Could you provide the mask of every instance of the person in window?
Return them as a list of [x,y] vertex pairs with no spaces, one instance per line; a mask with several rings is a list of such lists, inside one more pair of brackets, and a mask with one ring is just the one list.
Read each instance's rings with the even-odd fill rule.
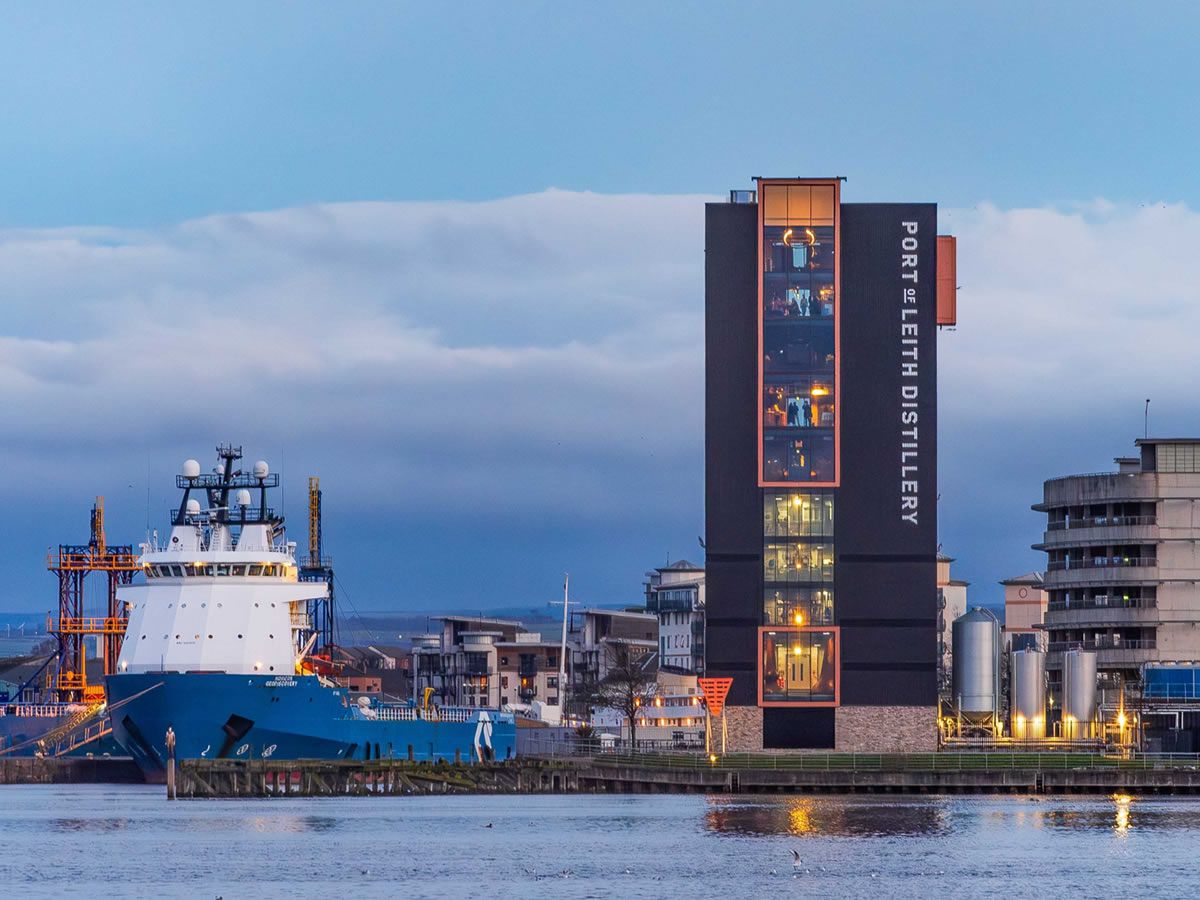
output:
[[788,295],[787,308],[785,314],[788,316],[799,316],[803,315],[800,303],[800,293],[798,289],[788,289]]
[[795,397],[789,399],[787,406],[787,426],[792,427],[799,426],[800,422],[800,405]]
[[812,406],[809,399],[805,397],[802,407],[803,427],[812,427]]

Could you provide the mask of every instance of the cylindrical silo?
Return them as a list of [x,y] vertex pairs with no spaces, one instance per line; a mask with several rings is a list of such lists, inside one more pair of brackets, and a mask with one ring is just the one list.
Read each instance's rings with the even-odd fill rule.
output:
[[1000,626],[994,615],[986,609],[975,608],[954,620],[952,627],[952,683],[953,701],[963,719],[979,722],[999,714],[1000,651]]
[[1045,685],[1045,656],[1040,650],[1015,650],[1011,655],[1010,678],[1011,700],[1011,733],[1014,738],[1026,740],[1039,740],[1045,737],[1046,730],[1045,707],[1046,696]]
[[1095,652],[1075,649],[1064,652],[1063,660],[1062,735],[1068,739],[1088,739],[1095,736],[1094,725],[1097,695],[1097,656]]

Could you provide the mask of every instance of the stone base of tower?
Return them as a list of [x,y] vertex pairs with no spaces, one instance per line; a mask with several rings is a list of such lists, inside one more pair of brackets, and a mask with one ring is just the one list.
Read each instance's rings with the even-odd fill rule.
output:
[[840,706],[835,711],[835,749],[840,752],[931,752],[937,749],[936,707],[892,706]]
[[[763,709],[756,706],[726,706],[724,712],[728,736],[727,752],[750,752],[763,750]],[[715,750],[720,748],[720,732],[714,727],[713,742]]]

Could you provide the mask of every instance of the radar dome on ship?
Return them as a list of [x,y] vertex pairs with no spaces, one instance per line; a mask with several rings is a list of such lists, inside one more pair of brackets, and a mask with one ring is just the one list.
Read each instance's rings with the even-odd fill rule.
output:
[[195,499],[188,499],[186,506],[186,514],[194,516],[200,514],[201,507],[199,501]]
[[186,478],[195,478],[199,476],[201,468],[200,464],[197,460],[189,458],[183,464],[181,470],[182,476]]
[[259,460],[254,463],[253,470],[254,477],[258,479],[265,479],[269,473],[269,468],[268,463],[264,460]]
[[251,503],[251,496],[249,491],[245,489],[240,489],[236,495],[236,505],[240,507],[248,507]]

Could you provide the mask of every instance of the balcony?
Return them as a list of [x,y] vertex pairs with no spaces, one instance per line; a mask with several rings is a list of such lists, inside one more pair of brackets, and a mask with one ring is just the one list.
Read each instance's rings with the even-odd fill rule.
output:
[[1073,604],[1070,608],[1051,610],[1046,612],[1044,627],[1055,631],[1066,629],[1086,632],[1120,628],[1153,628],[1163,623],[1161,613],[1156,607],[1117,606],[1093,608],[1077,608]]
[[1105,516],[1083,517],[1066,521],[1048,522],[1046,531],[1057,531],[1083,528],[1104,527],[1126,527],[1155,525],[1157,521],[1156,516]]
[[415,654],[416,666],[416,670],[419,675],[441,675],[445,670],[443,659],[439,655],[421,654]]
[[1158,562],[1155,557],[1125,557],[1121,556],[1107,557],[1100,556],[1078,559],[1050,560],[1047,565],[1048,572],[1082,569],[1115,568],[1135,568],[1156,567]]
[[1074,600],[1052,600],[1048,603],[1047,610],[1054,611],[1092,610],[1152,609],[1157,607],[1156,597],[1135,597],[1127,599],[1117,595],[1098,595],[1093,597]]
[[1069,522],[1060,521],[1046,523],[1042,542],[1033,546],[1044,550],[1122,545],[1155,545],[1163,536],[1155,516],[1099,516],[1074,519]]
[[1099,652],[1116,650],[1127,651],[1136,651],[1155,650],[1157,643],[1156,639],[1126,640],[1113,636],[1109,636],[1087,641],[1072,641],[1050,642],[1047,646],[1047,653],[1057,653],[1073,650],[1095,651]]
[[694,601],[690,598],[670,598],[654,595],[646,604],[647,611],[653,613],[678,611],[685,612],[692,611],[694,607]]

